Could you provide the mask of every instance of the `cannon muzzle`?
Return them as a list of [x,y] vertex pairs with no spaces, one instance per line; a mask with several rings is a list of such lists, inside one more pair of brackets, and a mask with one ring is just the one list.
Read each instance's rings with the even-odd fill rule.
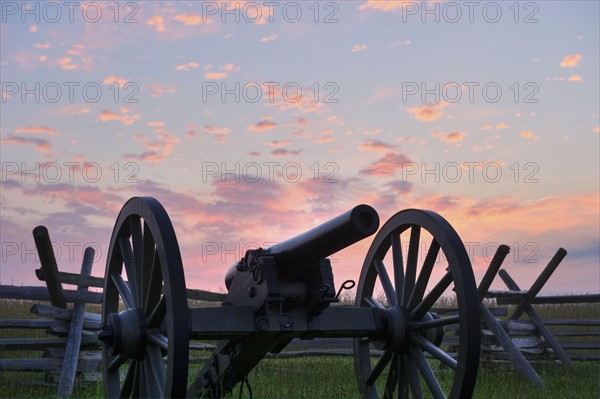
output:
[[[376,211],[369,205],[361,204],[346,212],[302,234],[274,245],[266,250],[261,254],[273,256],[277,266],[278,273],[281,278],[292,278],[302,272],[304,266],[312,264],[337,252],[375,233],[379,227],[379,217]],[[228,289],[235,275],[238,264],[231,266],[226,275],[225,280]]]

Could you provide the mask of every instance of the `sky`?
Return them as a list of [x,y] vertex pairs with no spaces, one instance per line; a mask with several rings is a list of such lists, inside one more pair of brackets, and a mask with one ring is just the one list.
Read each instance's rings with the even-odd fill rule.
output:
[[[31,232],[40,223],[49,229],[61,271],[79,272],[84,247],[93,246],[97,253],[92,274],[103,277],[110,236],[119,211],[130,196],[155,196],[169,213],[178,237],[188,287],[224,292],[224,272],[250,248],[269,245],[294,236],[363,202],[376,208],[383,222],[404,208],[436,210],[452,224],[466,245],[477,281],[481,279],[499,243],[512,247],[504,266],[523,289],[528,289],[560,246],[569,252],[541,293],[600,293],[599,3],[595,1],[479,2],[413,1],[235,1],[1,2],[0,57],[2,91],[0,133],[1,284],[40,285],[33,272],[39,265]],[[336,283],[358,278],[371,238],[331,256]],[[498,277],[491,289],[506,289]]]

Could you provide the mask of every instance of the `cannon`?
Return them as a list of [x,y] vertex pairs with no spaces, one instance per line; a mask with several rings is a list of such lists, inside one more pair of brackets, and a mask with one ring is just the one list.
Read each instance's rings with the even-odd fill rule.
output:
[[[280,353],[293,339],[352,338],[357,387],[363,397],[406,397],[463,398],[472,396],[479,362],[480,338],[479,299],[469,258],[459,235],[444,218],[432,211],[409,209],[398,212],[379,228],[379,216],[371,206],[361,205],[309,231],[265,249],[251,249],[226,272],[227,293],[219,307],[189,307],[182,261],[174,229],[164,207],[153,197],[133,197],[125,204],[119,214],[111,237],[105,272],[102,327],[98,334],[102,347],[104,388],[106,397],[220,397],[231,392],[268,353]],[[344,282],[336,292],[332,267],[328,256],[376,233],[361,268],[354,305],[339,305],[339,295],[342,289],[354,286],[354,282]],[[216,348],[205,363],[193,373],[189,363],[190,341],[216,341]],[[454,311],[445,313],[433,308],[441,297],[454,301]],[[452,347],[442,343],[445,334],[452,334]]]

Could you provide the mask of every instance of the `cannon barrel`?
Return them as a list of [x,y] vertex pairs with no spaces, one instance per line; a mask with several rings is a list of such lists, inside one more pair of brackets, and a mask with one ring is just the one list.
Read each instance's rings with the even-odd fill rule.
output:
[[[274,257],[280,277],[285,278],[292,277],[302,272],[303,266],[314,263],[335,253],[375,233],[379,226],[379,217],[376,211],[369,205],[362,204],[300,235],[274,245],[267,249],[263,253]],[[231,267],[226,274],[225,282],[228,289],[236,272],[237,264]]]

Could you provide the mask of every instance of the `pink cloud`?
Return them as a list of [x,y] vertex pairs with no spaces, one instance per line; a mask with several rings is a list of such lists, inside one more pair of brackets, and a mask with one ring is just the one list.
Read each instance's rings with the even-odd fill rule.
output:
[[413,0],[404,1],[406,0],[395,0],[391,1],[381,0],[368,0],[365,2],[358,6],[358,10],[373,9],[386,12],[391,12],[402,9],[406,4],[416,4]]
[[204,77],[207,79],[212,79],[216,80],[223,79],[227,78],[228,76],[227,72],[205,72]]
[[141,161],[154,162],[160,162],[165,160],[166,158],[165,156],[158,153],[154,151],[149,151],[138,155],[134,154],[125,154],[123,155],[124,159],[131,160]]
[[145,22],[149,26],[154,26],[156,32],[164,32],[165,30],[164,19],[162,16],[156,15],[150,18]]
[[392,150],[394,146],[379,140],[368,140],[362,143],[359,147],[358,145],[358,149],[362,151],[366,150],[367,151],[387,151]]
[[184,25],[191,26],[196,26],[202,23],[212,23],[213,21],[205,17],[204,22],[201,15],[192,13],[185,12],[175,16],[173,19],[184,24]]
[[356,44],[352,47],[351,52],[361,52],[366,50],[367,48],[368,47],[364,44]]
[[262,143],[265,146],[278,147],[282,147],[290,144],[293,142],[290,140],[286,140],[282,141],[276,140],[272,140],[274,141]]
[[156,83],[151,83],[150,86],[152,90],[151,92],[151,96],[156,97],[161,97],[166,94],[171,94],[176,92],[177,90],[175,86],[169,85],[163,85]]
[[435,133],[431,133],[431,136],[438,139],[440,141],[450,143],[457,143],[462,142],[466,134],[463,132],[453,132],[446,134],[445,134],[438,132],[433,132]]
[[187,71],[193,68],[197,68],[201,65],[199,63],[195,62],[188,62],[188,63],[180,65],[177,65],[175,69],[178,70],[182,70]]
[[568,55],[564,57],[560,64],[560,67],[577,67],[582,59],[582,55],[580,54],[574,54],[572,55]]
[[247,130],[258,132],[262,132],[270,130],[275,128],[278,126],[276,122],[271,122],[271,118],[272,117],[269,116],[265,117],[260,121],[255,123],[255,124],[247,126]]
[[121,88],[125,87],[124,86],[128,81],[128,80],[122,77],[115,75],[110,75],[103,80],[103,83],[107,85],[111,85],[115,83]]
[[33,133],[38,134],[57,135],[59,132],[55,129],[42,125],[28,125],[28,126],[15,129],[15,133]]
[[410,114],[416,119],[421,121],[430,122],[435,120],[439,118],[443,115],[442,109],[446,107],[448,103],[443,101],[435,104],[424,104],[420,106],[408,108],[407,111]]
[[260,38],[260,42],[264,43],[274,41],[278,39],[279,35],[278,34],[274,34]]
[[47,140],[31,137],[24,137],[9,135],[8,137],[0,140],[2,143],[11,144],[33,144],[36,146],[36,150],[43,152],[47,152],[53,145]]
[[271,155],[276,156],[284,156],[299,155],[301,154],[301,150],[288,150],[284,148],[277,148],[271,152]]
[[102,122],[115,121],[119,121],[128,127],[141,119],[141,117],[139,114],[129,115],[129,109],[122,107],[119,114],[113,111],[107,110],[102,110],[99,116],[99,120]]
[[582,77],[580,75],[576,74],[575,75],[571,75],[568,79],[570,81],[582,81]]
[[332,142],[337,140],[337,137],[331,136],[321,136],[314,140],[315,143],[319,144]]
[[385,155],[377,161],[371,164],[365,168],[360,171],[359,174],[373,176],[391,176],[395,174],[397,170],[402,169],[407,163],[411,163],[410,159],[406,155],[402,153],[398,153],[390,152]]

